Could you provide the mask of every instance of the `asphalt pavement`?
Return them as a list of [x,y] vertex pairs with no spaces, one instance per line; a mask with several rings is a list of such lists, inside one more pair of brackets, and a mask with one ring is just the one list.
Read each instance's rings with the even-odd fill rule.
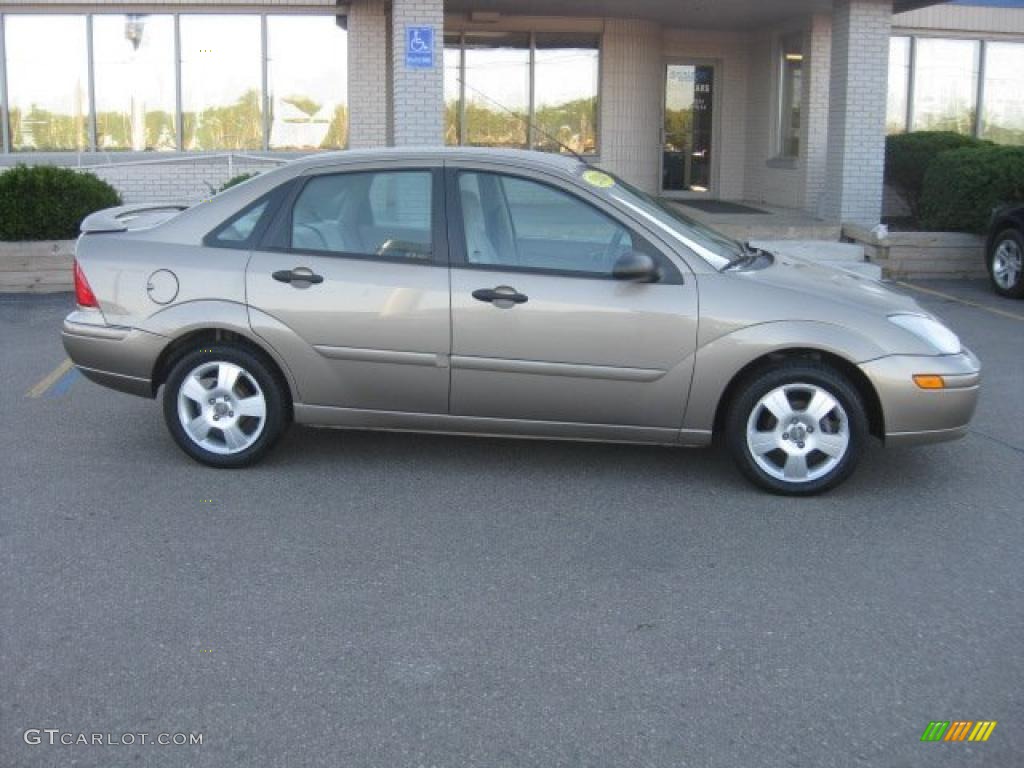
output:
[[[984,391],[971,433],[960,442],[920,448],[870,448],[853,480],[823,498],[792,500],[765,495],[741,480],[722,451],[294,429],[263,464],[245,471],[214,471],[193,463],[172,444],[155,402],[107,391],[64,368],[58,329],[73,297],[0,296],[0,768],[156,766],[448,767],[475,766],[690,766],[730,768],[788,766],[1021,766],[1024,756],[1024,303],[998,299],[980,282],[927,282],[908,289],[947,320],[984,362]],[[987,743],[922,743],[924,728],[934,721],[998,721]],[[202,738],[202,745],[152,744],[162,734]]]

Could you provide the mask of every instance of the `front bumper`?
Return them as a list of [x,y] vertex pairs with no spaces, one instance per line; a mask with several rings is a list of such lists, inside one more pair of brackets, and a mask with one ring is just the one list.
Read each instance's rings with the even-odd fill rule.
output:
[[63,345],[70,359],[86,377],[108,388],[149,398],[154,396],[151,377],[156,362],[167,341],[164,337],[136,329],[98,323],[94,312],[79,310],[70,314],[64,321],[61,334]]
[[[978,400],[981,376],[979,359],[965,347],[960,354],[937,356],[916,356],[892,355],[861,364],[860,368],[873,384],[881,403],[887,444],[900,445],[930,443],[960,438],[966,434]],[[912,377],[920,374],[940,375],[946,383],[943,389],[923,389],[917,386]]]

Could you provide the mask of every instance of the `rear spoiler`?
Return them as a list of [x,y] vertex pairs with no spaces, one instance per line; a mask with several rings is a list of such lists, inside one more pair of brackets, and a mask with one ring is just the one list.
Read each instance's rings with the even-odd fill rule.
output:
[[82,221],[80,229],[83,234],[119,232],[153,226],[169,219],[192,205],[184,203],[141,203],[108,208],[91,214]]

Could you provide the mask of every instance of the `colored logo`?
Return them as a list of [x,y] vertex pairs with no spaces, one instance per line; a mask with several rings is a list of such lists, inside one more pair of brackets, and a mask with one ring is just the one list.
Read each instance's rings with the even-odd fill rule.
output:
[[998,721],[931,721],[926,728],[920,740],[924,742],[935,742],[939,741],[958,742],[968,741],[973,742],[983,742],[988,741]]

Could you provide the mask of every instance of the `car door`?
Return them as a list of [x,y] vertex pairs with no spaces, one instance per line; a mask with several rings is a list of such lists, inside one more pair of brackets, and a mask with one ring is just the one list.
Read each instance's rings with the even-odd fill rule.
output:
[[443,181],[440,163],[412,167],[356,167],[318,172],[300,180],[249,260],[246,285],[252,329],[274,347],[292,371],[303,404],[363,409],[444,414],[448,411],[450,330],[448,259],[443,222]]
[[[451,411],[452,415],[596,425],[617,425],[669,429],[680,429],[693,368],[697,323],[697,290],[692,274],[620,217],[606,200],[557,180],[481,166],[465,166],[446,170],[452,266],[452,368]],[[641,283],[615,279],[611,271],[617,259],[630,250],[649,254],[660,267],[659,282]]]

